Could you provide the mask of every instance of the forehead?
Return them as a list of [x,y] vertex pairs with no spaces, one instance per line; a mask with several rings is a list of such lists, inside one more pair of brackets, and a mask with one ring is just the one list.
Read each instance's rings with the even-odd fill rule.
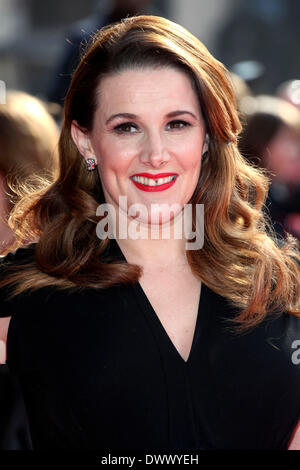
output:
[[185,106],[193,107],[194,112],[199,106],[199,102],[188,75],[182,71],[171,67],[165,67],[161,68],[143,68],[126,70],[116,74],[106,76],[101,81],[97,90],[97,98],[98,108],[105,110],[111,110],[112,107],[123,107],[121,106],[138,107],[153,106],[161,108],[165,106],[171,106],[175,108]]

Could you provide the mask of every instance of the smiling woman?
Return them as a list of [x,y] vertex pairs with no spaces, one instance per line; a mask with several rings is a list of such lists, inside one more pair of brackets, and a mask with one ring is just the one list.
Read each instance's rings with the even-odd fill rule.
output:
[[[153,16],[136,16],[103,28],[91,40],[74,75],[65,101],[64,120],[60,138],[60,174],[46,192],[19,202],[11,220],[17,238],[1,265],[0,300],[1,316],[10,316],[6,361],[22,387],[30,421],[34,448],[39,449],[60,447],[74,449],[167,451],[213,449],[286,449],[298,446],[296,428],[300,415],[300,368],[292,360],[295,342],[300,338],[299,273],[299,245],[291,235],[278,244],[263,210],[270,180],[263,172],[247,163],[238,151],[236,140],[241,128],[228,70],[207,51],[204,45],[182,27],[166,19]],[[177,237],[178,222],[187,204],[192,208],[192,228],[197,228],[197,208],[204,204],[204,242],[201,249],[185,249],[187,234]],[[104,218],[98,207],[109,212],[111,207],[118,215],[113,233],[124,221],[137,224],[143,237],[132,237],[129,228],[113,239],[97,237],[96,225]],[[38,237],[38,242],[22,248],[24,233]],[[153,228],[156,236],[148,237]]]
[[[85,129],[80,129],[78,123],[72,122],[72,134],[79,151],[85,157],[92,154],[96,159],[106,202],[112,204],[117,211],[119,204],[119,195],[126,196],[128,205],[143,204],[150,216],[147,220],[139,219],[142,223],[151,224],[156,215],[155,211],[151,210],[151,206],[155,201],[163,223],[168,221],[168,206],[177,203],[179,211],[190,201],[199,178],[201,162],[201,154],[208,149],[205,140],[205,126],[197,96],[186,73],[173,67],[139,67],[111,75],[102,79],[97,91],[98,106],[96,110],[92,130],[87,133]],[[169,170],[162,173],[161,169]]]

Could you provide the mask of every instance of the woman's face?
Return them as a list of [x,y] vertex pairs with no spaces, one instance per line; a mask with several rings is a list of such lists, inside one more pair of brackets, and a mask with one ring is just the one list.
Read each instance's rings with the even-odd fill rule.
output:
[[142,212],[137,220],[147,223],[154,221],[153,214],[159,210],[161,215],[160,223],[172,218],[167,207],[175,203],[180,205],[181,210],[190,199],[195,189],[200,174],[201,156],[204,151],[205,128],[198,101],[189,79],[186,74],[174,68],[146,69],[127,70],[104,78],[101,82],[97,93],[98,105],[94,118],[93,129],[89,134],[88,145],[91,151],[96,157],[106,202],[125,209],[119,201],[119,196],[127,196],[127,208],[136,203],[143,204],[147,209],[147,213],[151,215],[151,205],[158,204],[157,208],[148,219]]

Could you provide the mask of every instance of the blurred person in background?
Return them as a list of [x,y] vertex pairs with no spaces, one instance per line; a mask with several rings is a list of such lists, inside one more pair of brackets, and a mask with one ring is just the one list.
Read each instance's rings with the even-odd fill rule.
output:
[[1,191],[0,196],[1,205],[0,220],[0,242],[1,254],[5,255],[5,246],[10,243],[14,235],[8,224],[8,217],[11,210],[23,192],[31,191],[45,179],[51,181],[56,177],[58,170],[58,161],[57,146],[59,130],[54,120],[47,110],[47,105],[37,98],[20,91],[7,92],[6,105],[0,105],[0,184]]
[[[0,241],[2,257],[5,252],[5,248],[16,237],[9,225],[9,216],[12,209],[20,197],[31,191],[41,191],[41,181],[45,186],[45,181],[54,181],[58,171],[58,161],[57,146],[59,131],[55,121],[48,112],[45,104],[38,99],[26,93],[18,91],[8,91],[5,104],[0,105]],[[1,406],[0,423],[0,450],[18,450],[31,448],[31,440],[23,398],[20,392],[18,384],[15,379],[10,373],[5,363],[6,358],[5,347],[6,338],[3,332],[7,330],[7,318],[0,318],[0,402]]]
[[103,0],[97,2],[97,6],[94,12],[90,16],[81,19],[72,24],[66,34],[66,43],[59,63],[55,72],[54,80],[49,91],[48,99],[52,102],[56,102],[62,104],[71,80],[71,76],[80,61],[80,46],[85,44],[89,39],[90,35],[106,25],[116,22],[128,16],[133,16],[139,14],[160,14],[151,4],[154,2],[151,0]]
[[230,74],[231,76],[232,84],[235,94],[237,102],[237,106],[239,110],[240,106],[240,103],[244,98],[249,96],[253,96],[253,94],[250,88],[245,80],[238,75],[232,72]]
[[299,79],[295,79],[293,80],[289,80],[284,82],[280,85],[276,91],[276,94],[278,97],[287,101],[296,107],[300,110],[300,81]]
[[300,239],[300,111],[293,105],[279,98],[262,95],[255,97],[247,97],[241,101],[240,107],[244,117],[244,128],[239,141],[239,147],[243,155],[254,164],[268,170],[271,181],[268,198],[266,204],[275,229],[281,238],[288,231]]
[[236,97],[238,103],[244,98],[247,96],[252,96],[253,94],[250,88],[244,79],[242,78],[238,75],[232,72],[230,74],[231,76],[233,87]]

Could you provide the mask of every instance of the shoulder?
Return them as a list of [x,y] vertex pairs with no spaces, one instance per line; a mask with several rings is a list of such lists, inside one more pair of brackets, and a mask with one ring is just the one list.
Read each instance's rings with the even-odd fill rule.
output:
[[21,247],[15,251],[9,253],[5,256],[0,257],[0,317],[12,316],[15,310],[18,306],[20,302],[20,298],[24,297],[22,295],[14,297],[11,299],[8,298],[12,291],[12,284],[7,284],[3,285],[2,282],[6,280],[10,273],[12,273],[12,268],[15,272],[15,270],[22,266],[30,263],[34,260],[34,256],[36,243]]
[[237,351],[241,351],[257,364],[262,364],[262,359],[272,367],[277,364],[292,371],[300,376],[300,366],[295,368],[295,365],[300,364],[300,315],[295,315],[284,311],[280,311],[273,313],[268,313],[265,318],[254,326],[247,329],[240,333],[237,328],[238,324],[234,320],[240,313],[240,309],[236,307],[226,298],[217,294],[211,293],[210,297],[213,310],[210,321],[211,327],[214,331],[215,336],[219,338],[219,343],[224,345],[230,353],[237,354]]

